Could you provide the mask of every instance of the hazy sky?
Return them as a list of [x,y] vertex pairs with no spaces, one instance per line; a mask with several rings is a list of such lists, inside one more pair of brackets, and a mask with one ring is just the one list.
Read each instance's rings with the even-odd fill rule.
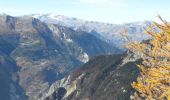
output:
[[170,0],[0,0],[0,13],[4,13],[16,16],[21,15],[33,14],[38,13],[50,13],[64,15],[72,17],[81,18],[81,19],[97,21],[113,23],[120,23],[131,22],[147,20],[156,20],[157,18],[156,19],[157,12],[164,18],[168,20],[170,20]]

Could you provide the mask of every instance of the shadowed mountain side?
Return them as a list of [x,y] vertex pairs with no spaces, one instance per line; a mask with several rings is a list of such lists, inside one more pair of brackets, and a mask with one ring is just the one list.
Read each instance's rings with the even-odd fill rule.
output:
[[59,92],[59,88],[63,87],[66,91],[62,99],[71,100],[130,100],[130,96],[133,92],[133,90],[130,85],[132,81],[136,80],[136,76],[137,77],[139,72],[138,72],[136,64],[140,62],[140,60],[136,60],[139,58],[132,56],[134,55],[127,53],[129,54],[119,55],[111,55],[99,56],[92,59],[79,69],[75,71],[69,76],[66,78],[62,80],[57,82],[50,88],[49,93],[46,94],[46,100],[56,100],[57,96]]

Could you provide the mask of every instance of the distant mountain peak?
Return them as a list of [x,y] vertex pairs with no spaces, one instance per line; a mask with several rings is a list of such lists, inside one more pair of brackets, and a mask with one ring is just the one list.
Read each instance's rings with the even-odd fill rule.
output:
[[60,15],[52,13],[42,14],[44,13],[38,13],[36,14],[29,15],[31,16],[38,19],[44,18],[57,20],[61,19],[59,20],[64,19],[62,20],[67,19],[77,19],[73,17],[70,17],[63,15],[58,14]]
[[77,30],[87,32],[96,36],[101,39],[105,41],[108,41],[114,44],[119,47],[121,46],[119,45],[125,44],[124,37],[121,35],[122,31],[122,30],[127,29],[129,34],[129,36],[132,40],[133,41],[141,41],[144,39],[148,39],[148,35],[146,34],[145,33],[145,29],[153,23],[149,21],[141,21],[132,23],[116,24],[107,23],[91,21],[84,20],[71,17],[63,16],[65,15],[47,14],[43,14],[39,13],[41,14],[35,14],[31,15],[31,16],[40,20],[46,23],[55,24],[59,25],[60,26],[68,27],[74,30]]

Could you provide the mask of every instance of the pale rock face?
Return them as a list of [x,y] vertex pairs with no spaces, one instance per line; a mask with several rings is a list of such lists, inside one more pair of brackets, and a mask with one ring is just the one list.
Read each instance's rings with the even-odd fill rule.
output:
[[66,42],[71,43],[73,42],[73,40],[68,38],[67,37]]
[[77,79],[73,81],[71,81],[70,75],[60,80],[55,82],[55,83],[51,85],[48,91],[49,92],[43,93],[45,94],[41,97],[43,98],[38,99],[40,100],[43,100],[52,95],[57,89],[61,88],[61,87],[66,89],[67,92],[66,93],[62,99],[64,100],[70,95],[77,89],[77,84],[78,80],[79,80],[86,74],[83,74],[79,75]]
[[135,54],[130,54],[128,51],[129,55],[126,56],[123,60],[121,64],[121,66],[122,66],[127,63],[129,62],[133,62],[139,59],[140,59],[140,55],[138,54],[133,55]]
[[88,62],[89,60],[89,55],[88,57],[87,53],[84,52],[84,53],[79,56],[79,60],[84,63]]
[[42,100],[43,100],[47,97],[51,95],[52,95],[52,92],[53,94],[56,90],[57,89],[61,87],[64,87],[67,91],[67,92],[63,98],[63,99],[70,95],[72,93],[76,90],[76,87],[77,81],[75,81],[70,84],[70,76],[69,76],[67,77],[66,77],[60,80],[55,82],[55,83],[51,85],[47,93],[43,93],[45,94],[42,96],[43,97],[39,99]]

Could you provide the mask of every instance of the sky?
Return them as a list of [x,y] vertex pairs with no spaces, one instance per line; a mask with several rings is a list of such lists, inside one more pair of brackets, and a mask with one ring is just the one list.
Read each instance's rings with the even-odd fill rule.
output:
[[14,16],[28,15],[31,14],[42,13],[47,14],[45,13],[50,13],[58,15],[63,15],[71,17],[75,17],[81,19],[92,21],[96,21],[110,23],[118,24],[125,23],[141,21],[150,20],[157,21],[157,14],[160,14],[163,18],[167,20],[167,21],[170,20],[170,0],[0,0],[0,13],[4,13],[7,14]]

